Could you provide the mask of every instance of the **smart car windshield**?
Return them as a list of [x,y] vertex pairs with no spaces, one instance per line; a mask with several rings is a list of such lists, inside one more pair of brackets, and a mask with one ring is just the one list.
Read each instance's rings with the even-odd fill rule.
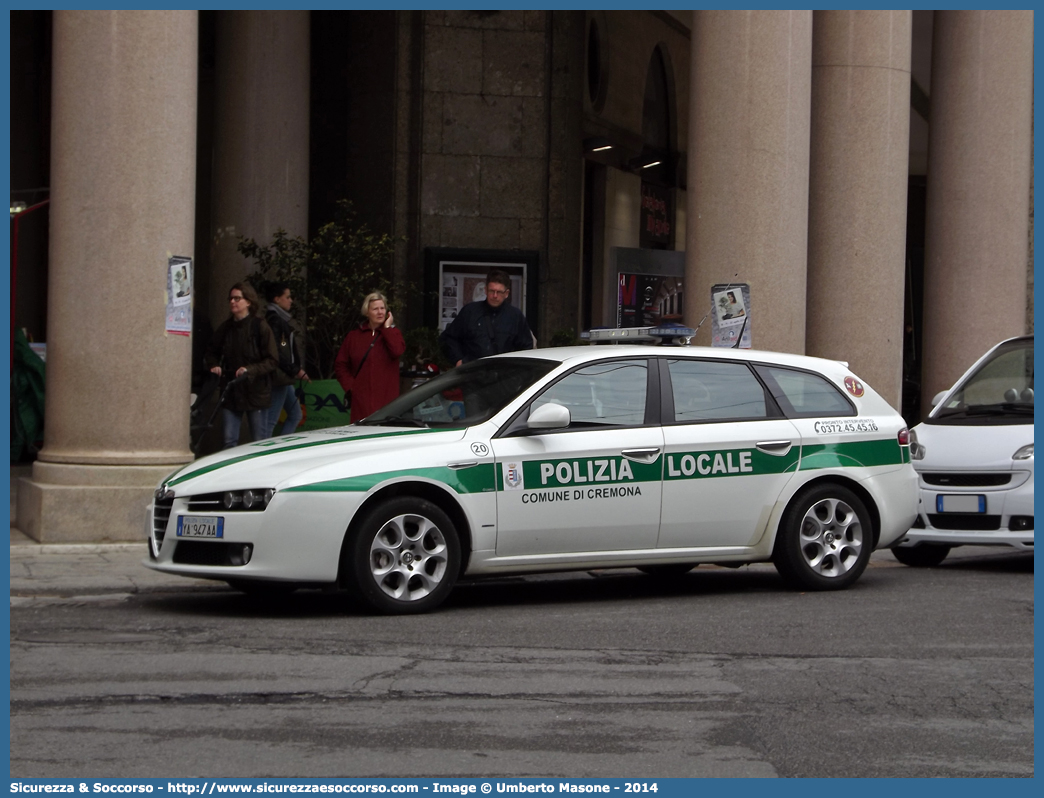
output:
[[990,359],[981,364],[932,415],[928,422],[944,424],[1034,423],[1034,385],[1033,338],[1013,340],[998,348]]
[[461,366],[420,385],[364,419],[359,424],[381,426],[466,427],[488,420],[523,391],[558,365],[555,361],[532,358],[498,358],[478,360]]

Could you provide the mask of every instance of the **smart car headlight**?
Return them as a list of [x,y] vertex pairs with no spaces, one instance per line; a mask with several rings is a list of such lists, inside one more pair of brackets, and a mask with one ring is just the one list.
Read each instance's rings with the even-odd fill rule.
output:
[[1013,454],[1012,459],[1015,460],[1026,460],[1033,459],[1034,455],[1034,443],[1029,444],[1021,447]]
[[911,456],[912,460],[923,460],[926,454],[926,447],[919,442],[915,431],[911,430],[909,432],[909,441]]

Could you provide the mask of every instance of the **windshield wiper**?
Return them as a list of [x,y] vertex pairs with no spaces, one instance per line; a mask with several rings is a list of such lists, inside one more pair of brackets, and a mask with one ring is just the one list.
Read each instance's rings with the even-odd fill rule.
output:
[[1033,404],[1001,403],[1003,404],[974,406],[967,408],[967,413],[969,416],[992,415],[1032,415],[1034,411]]
[[364,425],[381,426],[405,426],[423,428],[428,428],[428,424],[413,418],[409,418],[404,416],[390,416],[370,421],[366,420],[359,422]]
[[1017,416],[1034,415],[1034,404],[1001,403],[1003,404],[981,405],[945,410],[935,416],[935,420],[959,418],[966,418],[988,416],[999,416],[1012,415]]

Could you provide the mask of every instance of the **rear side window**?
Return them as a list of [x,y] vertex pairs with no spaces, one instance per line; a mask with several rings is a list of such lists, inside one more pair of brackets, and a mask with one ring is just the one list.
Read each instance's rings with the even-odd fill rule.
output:
[[684,422],[717,421],[766,418],[769,414],[763,387],[744,362],[724,362],[682,359],[668,361],[673,394],[675,421]]
[[791,418],[802,418],[826,416],[851,416],[856,414],[855,408],[835,385],[820,375],[808,372],[771,366],[761,365],[756,368],[786,415]]
[[644,359],[598,363],[581,368],[558,381],[532,403],[531,410],[551,401],[569,408],[571,421],[570,428],[610,426],[641,426],[645,420],[648,383],[648,364]]

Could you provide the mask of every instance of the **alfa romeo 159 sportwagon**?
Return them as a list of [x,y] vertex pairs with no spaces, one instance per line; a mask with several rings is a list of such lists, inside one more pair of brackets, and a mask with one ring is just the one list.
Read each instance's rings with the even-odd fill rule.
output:
[[686,347],[592,346],[537,350],[482,359],[435,377],[357,424],[259,441],[205,457],[168,476],[157,489],[148,520],[149,567],[172,574],[219,579],[248,592],[341,584],[381,613],[429,611],[443,601],[459,578],[632,566],[651,573],[680,574],[701,563],[734,564],[771,561],[787,582],[804,590],[849,587],[863,572],[873,549],[890,545],[909,529],[917,513],[917,480],[910,462],[908,432],[900,415],[841,362],[778,353]]

